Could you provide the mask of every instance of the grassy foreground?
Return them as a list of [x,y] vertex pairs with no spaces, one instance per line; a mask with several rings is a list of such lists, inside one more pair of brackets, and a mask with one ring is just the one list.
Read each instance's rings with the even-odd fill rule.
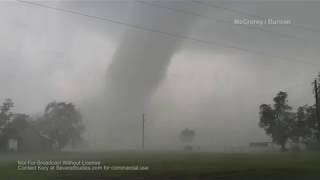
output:
[[[244,154],[222,154],[198,152],[193,153],[179,152],[100,152],[94,153],[66,152],[64,153],[42,154],[12,154],[0,153],[0,180],[80,180],[127,179],[131,180],[142,179],[177,180],[190,179],[195,180],[199,179],[218,180],[320,180],[320,153],[309,153],[305,152],[293,153]],[[101,161],[102,164],[112,166],[140,166],[149,167],[149,170],[138,171],[128,170],[116,170],[108,171],[104,170],[90,171],[25,171],[17,170],[17,160],[84,160]]]

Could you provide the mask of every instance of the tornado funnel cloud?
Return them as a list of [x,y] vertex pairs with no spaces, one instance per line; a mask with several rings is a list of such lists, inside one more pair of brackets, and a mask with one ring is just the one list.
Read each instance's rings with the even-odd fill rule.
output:
[[[150,97],[154,91],[159,85],[166,75],[167,69],[174,54],[181,45],[182,39],[180,38],[162,33],[145,30],[137,28],[128,28],[113,57],[112,62],[109,66],[106,75],[106,96],[105,117],[101,121],[106,128],[105,133],[101,135],[106,139],[114,140],[111,144],[121,147],[136,147],[139,145],[141,116]],[[138,9],[133,17],[147,25],[156,25],[168,26],[168,19],[161,14],[154,14],[150,17],[143,9]],[[180,25],[175,27],[175,31],[181,34],[186,34],[193,23],[194,19],[189,19]],[[172,16],[176,16],[174,13]]]

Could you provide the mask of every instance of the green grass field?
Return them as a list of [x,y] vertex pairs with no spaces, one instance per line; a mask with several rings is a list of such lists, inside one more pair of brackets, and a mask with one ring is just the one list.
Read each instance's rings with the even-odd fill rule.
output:
[[[189,179],[195,180],[199,179],[218,180],[300,180],[320,180],[320,153],[308,153],[304,152],[294,153],[279,153],[257,154],[224,154],[197,152],[192,153],[180,152],[100,152],[95,153],[65,152],[64,153],[42,154],[24,154],[4,153],[0,154],[0,180],[51,180],[55,179],[60,180],[80,180],[127,179],[131,180],[142,179],[173,180],[180,179]],[[97,171],[24,171],[17,170],[17,160],[92,160],[101,161],[104,165],[115,166],[132,166],[136,165],[149,167],[149,170],[137,171],[116,170],[108,171],[103,170]]]

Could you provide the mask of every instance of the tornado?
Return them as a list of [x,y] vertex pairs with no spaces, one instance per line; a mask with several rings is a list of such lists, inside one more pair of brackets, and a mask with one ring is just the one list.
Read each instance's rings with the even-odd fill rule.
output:
[[184,39],[180,36],[186,36],[195,21],[195,17],[190,17],[174,12],[163,9],[160,11],[152,12],[152,8],[145,8],[137,7],[132,16],[132,22],[139,24],[143,24],[145,28],[127,27],[122,39],[118,46],[106,73],[106,86],[103,109],[104,114],[100,119],[99,126],[104,127],[103,133],[99,134],[100,142],[108,146],[127,149],[134,148],[139,148],[141,143],[142,114],[146,112],[146,122],[152,119],[152,115],[145,111],[147,105],[153,93],[162,82],[166,76],[167,70],[173,56],[179,49]]

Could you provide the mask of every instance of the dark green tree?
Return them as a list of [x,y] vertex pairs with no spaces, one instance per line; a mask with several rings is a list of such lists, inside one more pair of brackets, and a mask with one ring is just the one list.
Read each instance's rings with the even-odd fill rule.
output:
[[274,101],[274,105],[273,106],[265,104],[260,105],[260,119],[259,126],[265,130],[266,134],[271,136],[273,142],[281,146],[281,151],[286,151],[286,144],[291,135],[292,125],[296,117],[295,113],[290,112],[291,108],[287,103],[287,97],[288,97],[286,92],[282,92],[280,91],[273,100]]
[[60,102],[52,102],[46,106],[44,115],[41,123],[40,124],[40,128],[42,129],[42,133],[46,134],[53,141],[57,142],[58,148],[60,151],[64,147],[68,145],[72,145],[72,146],[80,144],[82,142],[82,138],[81,134],[83,133],[84,129],[81,116],[80,111],[76,109],[72,103]]

